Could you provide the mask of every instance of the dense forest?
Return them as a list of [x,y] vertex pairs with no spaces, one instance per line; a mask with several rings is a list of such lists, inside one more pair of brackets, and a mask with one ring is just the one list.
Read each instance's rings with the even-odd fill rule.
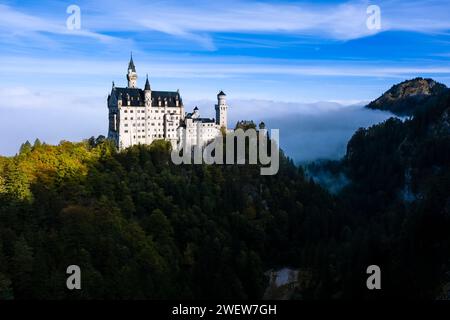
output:
[[[57,146],[46,145],[37,140],[34,144],[24,143],[15,157],[0,158],[0,299],[120,299],[261,298],[267,285],[266,270],[287,266],[301,270],[293,299],[386,298],[394,297],[435,299],[445,297],[450,269],[450,98],[447,92],[411,119],[404,121],[394,118],[370,128],[358,130],[349,142],[346,157],[333,165],[333,170],[343,173],[351,181],[337,192],[331,193],[304,174],[304,169],[282,154],[278,175],[261,177],[258,165],[173,165],[170,159],[170,145],[160,140],[149,146],[135,146],[118,153],[109,140],[92,138],[80,143],[62,142]],[[366,267],[372,264],[380,265],[382,272],[382,291],[368,291],[366,285]],[[69,291],[66,287],[66,267],[73,264],[80,265],[82,272],[82,290]]]
[[[118,154],[110,142],[92,140],[81,143],[62,142],[59,146],[48,146],[37,141],[34,145],[24,144],[16,157],[2,159],[0,213],[0,294],[2,298],[199,298],[260,298],[267,283],[263,273],[268,266],[291,264],[320,264],[327,252],[315,243],[318,239],[339,236],[339,222],[335,213],[336,202],[322,188],[304,179],[302,171],[286,158],[282,158],[279,173],[275,176],[261,176],[258,166],[217,166],[195,165],[178,166],[171,164],[168,143],[159,141],[149,146],[136,146]],[[80,265],[83,273],[83,290],[71,292],[65,288],[66,268],[72,264]],[[321,271],[317,269],[317,279],[321,279]]]

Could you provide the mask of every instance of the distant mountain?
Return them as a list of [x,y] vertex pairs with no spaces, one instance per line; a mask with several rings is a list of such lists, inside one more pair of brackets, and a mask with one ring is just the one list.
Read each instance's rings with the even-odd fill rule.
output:
[[388,111],[400,116],[410,116],[414,114],[422,107],[426,105],[428,101],[433,99],[438,96],[447,91],[449,89],[443,84],[439,83],[432,79],[425,79],[420,77],[402,82],[393,86],[381,96],[367,105],[366,108]]

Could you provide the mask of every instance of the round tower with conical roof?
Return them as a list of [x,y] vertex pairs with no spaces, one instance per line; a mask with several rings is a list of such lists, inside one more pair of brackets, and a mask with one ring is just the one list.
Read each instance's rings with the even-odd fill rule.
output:
[[226,100],[226,94],[222,91],[220,91],[217,96],[218,102],[215,106],[216,116],[216,124],[221,128],[227,128],[227,108],[228,108]]

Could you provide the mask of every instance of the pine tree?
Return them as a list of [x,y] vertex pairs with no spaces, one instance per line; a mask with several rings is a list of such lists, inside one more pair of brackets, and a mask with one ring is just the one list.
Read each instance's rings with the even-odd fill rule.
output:
[[26,142],[21,145],[19,152],[19,154],[26,154],[30,152],[31,152],[32,148],[31,143],[27,140]]
[[42,147],[42,144],[40,140],[38,139],[40,138],[36,138],[36,139],[33,146],[34,149],[39,148],[41,145]]

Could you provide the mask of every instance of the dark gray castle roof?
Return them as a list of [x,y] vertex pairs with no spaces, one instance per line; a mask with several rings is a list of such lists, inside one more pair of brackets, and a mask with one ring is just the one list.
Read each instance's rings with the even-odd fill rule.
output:
[[215,119],[211,118],[197,118],[196,120],[201,122],[204,123],[215,123]]
[[[128,103],[128,99],[130,102],[130,106],[144,106],[145,102],[145,91],[141,89],[137,88],[125,88],[113,87],[112,92],[118,100],[122,100],[122,105],[127,107]],[[159,101],[161,101],[161,106],[165,106],[165,102],[167,99],[167,107],[176,107],[177,98],[179,102],[179,106],[183,105],[182,104],[182,99],[178,91],[151,91],[152,102],[152,106],[156,107],[159,106]]]
[[[213,118],[196,118],[192,120],[194,120],[194,124],[195,122],[206,123],[215,123],[215,119]],[[191,118],[192,114],[190,113],[189,113],[185,115],[187,116],[183,122],[181,122],[180,126],[186,128],[186,125],[185,120]]]
[[[187,119],[192,119],[195,121],[193,122],[210,123],[215,123],[215,119],[213,118],[192,118],[193,113],[187,113],[185,117]],[[198,108],[197,109],[198,111]]]

